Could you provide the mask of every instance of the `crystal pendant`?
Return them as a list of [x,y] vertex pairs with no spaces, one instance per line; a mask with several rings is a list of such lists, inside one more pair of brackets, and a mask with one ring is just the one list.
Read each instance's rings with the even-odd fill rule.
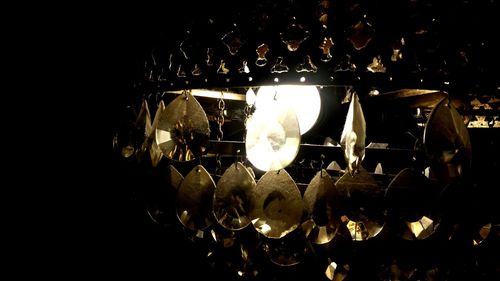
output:
[[422,240],[432,235],[439,224],[439,216],[435,213],[436,205],[439,194],[439,190],[433,190],[430,180],[420,172],[414,169],[406,168],[399,172],[389,185],[386,191],[385,197],[387,204],[388,214],[395,217],[399,221],[404,221],[405,229],[401,235],[405,240]]
[[266,65],[268,61],[266,57],[266,55],[269,51],[270,49],[268,45],[264,43],[257,47],[256,52],[258,57],[255,63],[257,66],[262,67]]
[[234,29],[223,35],[221,39],[223,43],[227,48],[229,52],[232,56],[237,54],[239,50],[246,41],[246,39],[241,32],[240,33],[235,23],[234,25]]
[[324,37],[323,41],[322,42],[319,47],[322,50],[321,61],[325,62],[329,62],[332,58],[330,51],[334,44],[332,38],[333,37]]
[[312,61],[311,57],[308,55],[307,54],[304,58],[303,63],[299,64],[296,68],[296,72],[300,73],[303,72],[311,72],[316,73],[317,71],[317,67]]
[[216,218],[220,225],[230,230],[239,230],[249,225],[251,221],[249,213],[255,203],[255,192],[256,182],[245,166],[239,162],[237,162],[230,166],[224,173],[218,182],[215,191],[214,201],[213,205],[215,218]]
[[473,237],[473,242],[474,246],[476,246],[480,244],[487,239],[487,238],[490,234],[492,227],[492,223],[489,223],[484,225],[477,231],[476,231]]
[[210,133],[208,119],[203,109],[196,99],[189,93],[189,92],[185,92],[176,98],[165,108],[160,117],[156,131],[156,140],[165,157],[173,160],[184,161],[188,161],[201,156],[205,150]]
[[339,207],[337,203],[338,198],[336,191],[334,182],[326,171],[322,169],[321,171],[317,172],[309,184],[304,194],[304,202],[305,208],[311,218],[314,222],[314,227],[308,236],[311,241],[316,244],[324,244],[330,242],[334,237],[337,231],[339,221],[334,213],[335,209]]
[[339,195],[345,203],[345,209],[346,215],[341,217],[342,222],[347,226],[353,240],[360,241],[369,239],[379,234],[383,227],[383,216],[384,211],[382,207],[383,199],[383,189],[379,187],[373,176],[366,171],[363,167],[360,167],[359,172],[354,174],[348,173],[344,174],[338,181],[336,185]]
[[354,91],[352,96],[340,142],[342,147],[347,164],[347,168],[350,173],[355,172],[360,168],[362,160],[364,159],[365,151],[366,126],[363,111],[357,95]]
[[338,265],[333,260],[332,262],[329,258],[329,262],[325,271],[325,275],[329,280],[336,281],[341,281],[347,278],[347,277],[349,270],[349,265],[346,264],[342,266]]
[[294,181],[286,171],[283,169],[277,172],[273,171],[265,173],[256,184],[256,196],[255,205],[251,212],[252,223],[256,230],[263,235],[269,238],[281,238],[288,234],[299,226],[304,209],[303,203],[300,191]]
[[135,150],[137,159],[140,163],[143,159],[144,155],[149,148],[149,144],[148,140],[152,130],[151,118],[147,101],[144,99],[142,103],[141,109],[139,113],[135,124],[136,130],[136,146],[137,146]]
[[374,35],[374,30],[371,24],[365,21],[358,21],[356,24],[351,27],[351,34],[349,37],[350,42],[351,42],[353,47],[357,50],[360,50],[366,47],[369,42],[370,42]]
[[276,58],[276,60],[275,64],[271,67],[270,72],[273,73],[285,73],[289,71],[289,67],[284,63],[284,58],[280,56]]
[[176,207],[177,216],[180,221],[185,227],[195,231],[206,229],[208,227],[212,224],[212,203],[215,187],[215,183],[210,175],[202,165],[197,165],[189,172],[182,182],[177,192]]
[[[169,165],[166,170],[166,174],[165,176],[167,180],[167,186],[161,185],[156,185],[152,187],[152,192],[149,197],[147,201],[147,210],[148,214],[152,221],[156,223],[161,224],[171,223],[175,218],[175,208],[173,208],[175,204],[175,196],[184,178],[174,166]],[[163,176],[163,171],[161,171],[161,172]],[[168,207],[173,207],[171,209]]]
[[440,102],[436,106],[432,111],[425,126],[423,141],[426,151],[429,156],[431,163],[431,175],[436,178],[445,182],[449,183],[464,176],[471,163],[471,145],[469,135],[467,129],[461,116],[452,105],[449,100],[445,98]]
[[165,105],[163,101],[163,99],[159,104],[152,125],[152,130],[149,136],[151,140],[151,146],[149,151],[152,164],[153,167],[157,167],[160,161],[163,156],[163,154],[156,140],[155,135],[156,130],[161,114],[165,109]]
[[174,166],[170,165],[167,168],[167,178],[169,179],[168,182],[170,187],[177,192],[184,178],[182,175]]
[[302,25],[300,24],[295,23],[296,19],[297,18],[293,18],[291,23],[289,24],[284,32],[280,33],[282,42],[287,46],[288,51],[292,52],[297,51],[302,43],[309,37],[310,33],[309,31],[305,30],[304,29]]

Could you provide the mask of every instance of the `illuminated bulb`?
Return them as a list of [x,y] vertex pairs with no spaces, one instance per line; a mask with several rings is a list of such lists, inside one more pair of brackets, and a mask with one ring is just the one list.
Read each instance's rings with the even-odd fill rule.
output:
[[315,86],[299,85],[280,85],[276,86],[263,86],[259,88],[255,103],[257,109],[264,107],[272,103],[272,99],[274,98],[279,102],[291,107],[297,116],[301,135],[302,135],[309,131],[315,124],[320,112],[321,106],[321,101],[319,92]]
[[305,82],[306,80],[306,78],[305,77],[301,77],[300,80],[300,82]]

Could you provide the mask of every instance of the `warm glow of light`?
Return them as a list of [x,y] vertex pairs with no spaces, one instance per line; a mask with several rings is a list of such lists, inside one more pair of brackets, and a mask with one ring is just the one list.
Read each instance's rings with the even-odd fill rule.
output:
[[428,228],[432,227],[433,223],[433,220],[425,216],[424,215],[421,219],[415,222],[413,222],[407,223],[411,231],[415,236],[415,237],[419,237],[421,233],[428,229]]
[[[219,99],[219,98],[223,97],[224,100],[234,100],[241,101],[245,99],[245,96],[234,92],[224,91],[216,91],[205,89],[194,89],[190,90],[191,94],[196,97],[202,97],[215,98]],[[168,91],[168,93],[179,94],[181,94],[185,91],[178,90],[180,91]]]
[[263,86],[259,88],[255,104],[256,108],[262,107],[271,104],[271,100],[275,97],[278,102],[284,103],[288,106],[292,107],[297,117],[299,123],[300,131],[302,135],[311,129],[316,122],[320,112],[321,106],[321,100],[319,94],[319,92],[315,86],[303,85],[280,85],[276,86]]
[[325,273],[326,277],[330,280],[332,280],[334,279],[335,271],[337,267],[337,264],[335,262],[331,262],[327,267]]
[[246,101],[247,105],[254,105],[256,101],[256,95],[252,88],[249,88],[247,92],[246,93]]
[[300,144],[300,133],[299,124],[292,108],[273,100],[269,100],[269,105],[258,107],[254,113],[247,121],[247,132],[245,144],[248,158],[251,163],[258,169],[263,171],[278,170],[284,168],[292,162],[297,154]]

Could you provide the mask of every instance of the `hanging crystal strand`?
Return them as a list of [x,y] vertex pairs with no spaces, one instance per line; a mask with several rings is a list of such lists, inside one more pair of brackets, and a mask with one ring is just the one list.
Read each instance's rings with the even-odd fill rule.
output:
[[[218,115],[216,118],[217,126],[218,126],[216,134],[217,140],[217,141],[221,141],[223,138],[223,132],[222,127],[224,123],[224,118],[225,102],[223,98],[223,92],[221,92],[221,96],[218,100]],[[219,175],[218,176],[222,175],[222,169],[221,156],[220,154],[216,154],[216,166],[215,175]]]

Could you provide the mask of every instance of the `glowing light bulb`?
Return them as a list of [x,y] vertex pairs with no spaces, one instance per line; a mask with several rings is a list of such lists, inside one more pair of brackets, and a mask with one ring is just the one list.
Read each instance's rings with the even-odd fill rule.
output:
[[257,109],[271,105],[274,98],[280,103],[282,103],[292,108],[296,115],[299,123],[300,133],[302,135],[309,131],[315,124],[319,115],[321,107],[321,99],[319,95],[319,92],[315,86],[305,85],[280,85],[276,86],[263,86],[259,88],[255,103]]

